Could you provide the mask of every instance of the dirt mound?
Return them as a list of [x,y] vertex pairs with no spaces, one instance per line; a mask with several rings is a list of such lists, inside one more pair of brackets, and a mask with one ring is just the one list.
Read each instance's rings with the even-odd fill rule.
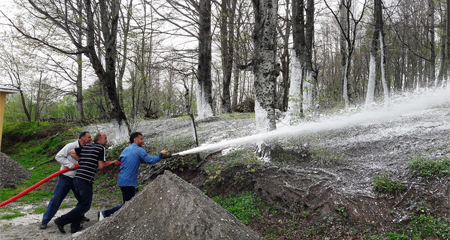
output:
[[29,171],[24,167],[15,161],[5,154],[1,152],[0,153],[0,188],[15,188],[15,183],[27,180],[31,177],[32,173]]
[[179,240],[186,239],[238,239],[243,240],[247,239],[255,240],[264,238],[246,226],[240,221],[205,195],[197,188],[167,170],[163,175],[159,176],[116,213],[112,216],[91,227],[75,239],[84,239],[88,240],[93,239],[164,239],[168,240],[175,239]]

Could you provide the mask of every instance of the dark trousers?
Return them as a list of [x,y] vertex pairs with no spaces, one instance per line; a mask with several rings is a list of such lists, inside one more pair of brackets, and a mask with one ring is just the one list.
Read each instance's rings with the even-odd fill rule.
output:
[[136,192],[136,188],[132,186],[123,186],[119,188],[121,188],[123,200],[123,204],[117,205],[117,206],[107,210],[103,211],[103,215],[104,217],[108,217],[120,209],[126,201],[128,201],[134,197]]
[[65,198],[71,189],[74,193],[74,189],[73,178],[65,176],[66,175],[60,175],[55,188],[52,199],[51,199],[43,216],[42,223],[43,224],[47,224],[54,216],[58,210],[64,198]]
[[78,229],[85,213],[88,212],[91,206],[93,194],[92,183],[80,179],[74,178],[73,183],[74,181],[75,196],[78,201],[76,207],[66,214],[60,217],[55,220],[58,224],[65,225],[71,223],[71,229]]

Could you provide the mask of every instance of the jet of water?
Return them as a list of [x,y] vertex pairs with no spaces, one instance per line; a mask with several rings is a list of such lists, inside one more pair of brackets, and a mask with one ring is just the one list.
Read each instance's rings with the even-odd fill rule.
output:
[[308,122],[302,123],[292,126],[287,126],[281,127],[276,130],[272,131],[234,139],[226,140],[217,143],[209,144],[205,144],[195,148],[177,153],[171,155],[184,155],[197,153],[211,150],[215,150],[232,146],[244,145],[250,143],[255,142],[262,139],[267,140],[283,137],[314,133],[322,131],[341,129],[359,124],[373,122],[382,122],[391,120],[412,112],[419,111],[444,104],[449,102],[450,95],[448,89],[428,89],[425,94],[415,93],[411,95],[412,99],[408,98],[401,103],[391,105],[389,109],[383,110],[364,111],[345,117],[340,116],[333,118],[327,119],[317,122]]

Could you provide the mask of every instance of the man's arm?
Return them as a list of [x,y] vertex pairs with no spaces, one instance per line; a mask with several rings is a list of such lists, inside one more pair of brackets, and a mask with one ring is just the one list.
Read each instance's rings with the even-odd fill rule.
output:
[[140,157],[143,162],[149,164],[154,164],[158,162],[162,159],[162,157],[166,155],[168,152],[167,150],[163,150],[157,155],[153,156],[149,154],[142,148],[139,151]]
[[68,154],[77,161],[79,161],[79,156],[77,154],[75,149],[73,149],[69,151]]
[[101,170],[112,165],[118,166],[116,165],[118,165],[118,161],[117,160],[111,161],[105,161],[99,160],[98,162],[98,166],[99,170]]
[[55,159],[55,160],[59,162],[63,167],[72,168],[74,167],[74,163],[72,162],[68,159],[69,155],[69,150],[74,148],[77,146],[73,144],[75,143],[70,143],[66,145],[56,154]]

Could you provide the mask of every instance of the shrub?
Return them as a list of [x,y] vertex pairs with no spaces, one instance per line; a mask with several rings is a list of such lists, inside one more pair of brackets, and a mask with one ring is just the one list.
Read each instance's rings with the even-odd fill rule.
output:
[[374,179],[373,183],[374,191],[382,193],[391,193],[404,190],[406,187],[398,182],[398,180],[393,178],[388,174],[385,173],[378,176],[375,176]]
[[450,167],[450,159],[447,157],[442,157],[433,159],[431,158],[420,157],[411,160],[411,162],[408,167],[411,172],[415,175],[428,178],[434,178],[446,176],[450,176],[449,165]]

